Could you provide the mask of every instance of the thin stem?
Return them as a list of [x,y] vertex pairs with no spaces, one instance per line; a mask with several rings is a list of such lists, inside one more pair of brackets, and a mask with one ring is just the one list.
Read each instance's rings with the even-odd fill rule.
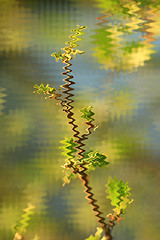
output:
[[[92,120],[84,123],[88,125],[87,131],[89,131],[80,137],[80,133],[77,129],[78,126],[75,123],[74,113],[72,112],[73,106],[71,105],[73,101],[72,97],[75,95],[70,92],[74,90],[75,89],[70,86],[76,83],[70,80],[74,77],[71,75],[67,74],[73,71],[69,68],[72,64],[69,62],[67,58],[63,61],[63,62],[67,65],[62,68],[66,70],[66,71],[61,74],[67,77],[66,78],[62,80],[66,83],[65,84],[60,86],[67,90],[63,90],[63,93],[66,95],[65,100],[59,99],[56,100],[61,100],[61,104],[63,108],[63,109],[67,114],[67,118],[70,120],[69,123],[72,127],[74,134],[73,136],[79,140],[74,141],[79,144],[76,148],[80,151],[76,154],[82,159],[84,158],[83,154],[85,151],[82,147],[86,145],[82,142],[87,139],[88,139],[88,137],[91,133],[91,129],[95,127],[92,123]],[[88,176],[86,173],[87,168],[85,166],[86,163],[84,162],[79,165],[80,168],[75,167],[73,162],[71,161],[69,165],[67,165],[68,168],[72,168],[74,174],[79,174],[80,178],[83,182],[83,186],[85,187],[85,193],[87,193],[87,199],[89,200],[89,204],[93,206],[93,210],[96,214],[95,215],[98,219],[98,221],[102,227],[104,231],[106,238],[106,240],[112,240],[110,224],[107,224],[104,217],[102,217],[103,212],[100,211],[100,207],[97,203],[97,201],[94,197],[94,195],[92,191],[92,189],[89,185],[89,181]]]
[[97,201],[94,197],[94,195],[92,191],[92,189],[89,185],[89,181],[88,176],[86,173],[87,168],[85,166],[86,163],[84,163],[79,166],[82,168],[82,171],[77,172],[80,174],[80,178],[83,182],[83,186],[85,187],[85,193],[87,193],[87,199],[89,200],[89,204],[93,207],[93,211],[97,214],[94,215],[98,218],[98,221],[102,227],[104,231],[106,239],[109,240],[111,240],[112,239],[110,225],[105,222],[105,218],[103,217],[102,216],[103,212],[100,211],[100,207],[97,203]]

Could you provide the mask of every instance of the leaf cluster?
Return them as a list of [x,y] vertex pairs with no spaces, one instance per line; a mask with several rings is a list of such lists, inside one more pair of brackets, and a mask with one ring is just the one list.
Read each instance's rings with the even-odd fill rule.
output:
[[[74,121],[72,121],[73,130],[75,134],[73,136],[79,139],[75,140],[72,136],[70,139],[66,137],[63,141],[59,142],[64,145],[60,147],[63,151],[62,155],[66,155],[66,164],[63,166],[65,175],[64,178],[64,183],[70,183],[71,179],[79,175],[85,182],[84,186],[90,191],[86,192],[90,194],[88,198],[92,200],[90,203],[94,207],[94,211],[98,213],[96,216],[100,219],[99,222],[104,220],[100,215],[98,210],[99,206],[95,209],[94,201],[98,200],[94,200],[92,192],[90,193],[91,188],[88,185],[88,173],[96,167],[104,167],[108,165],[107,156],[97,151],[91,150],[87,152],[82,148],[83,144],[82,141],[87,139],[87,136],[91,134],[91,129],[95,127],[92,123],[94,114],[92,110],[92,106],[90,106],[82,109],[79,111],[83,114],[80,116],[86,120],[85,124],[89,126],[87,129],[88,133],[79,136],[80,132],[76,130],[77,125],[73,124]],[[111,199],[111,203],[114,207],[114,215],[110,214],[106,216],[111,218],[110,222],[107,226],[111,226],[110,223],[114,226],[114,222],[116,219],[118,223],[122,219],[119,214],[123,213],[129,203],[130,204],[133,200],[129,199],[130,193],[130,189],[127,182],[125,184],[122,180],[118,181],[117,178],[109,178],[107,185],[106,184],[107,189],[106,191],[108,194],[107,198]],[[76,55],[77,53],[81,54],[84,52],[79,50],[74,50],[74,48],[78,46],[76,42],[82,40],[78,36],[84,33],[80,32],[85,29],[85,26],[80,27],[77,24],[78,28],[70,30],[76,34],[70,36],[71,41],[66,42],[65,44],[70,46],[65,46],[64,48],[60,48],[65,52],[60,51],[57,53],[52,53],[51,56],[55,58],[58,62],[60,58],[62,62],[68,63],[66,62],[72,59],[72,55]],[[13,227],[16,232],[21,234],[25,232],[31,214],[33,214],[32,209],[34,208],[31,204],[27,209],[23,210],[26,212],[22,216],[22,220],[18,224]],[[56,89],[49,86],[48,83],[45,87],[43,84],[39,85],[35,84],[34,88],[36,88],[38,93],[50,94],[51,98],[59,96],[55,93]],[[102,236],[103,228],[97,228],[97,233],[96,231],[95,236],[91,235],[85,240],[105,240],[106,238]],[[107,42],[109,46],[112,44],[109,38]],[[102,34],[101,36],[105,41],[106,37]],[[79,151],[76,156],[77,149]],[[108,36],[112,33],[108,33],[107,32]],[[59,100],[63,101],[62,99],[58,99]],[[62,90],[61,88],[58,90]],[[62,96],[61,94],[58,95]],[[74,118],[71,119],[75,120]],[[99,35],[98,38],[99,41]]]
[[28,207],[22,211],[26,212],[23,215],[22,213],[21,219],[18,223],[13,226],[12,228],[15,233],[17,233],[21,235],[25,233],[29,224],[30,218],[31,220],[31,215],[33,215],[34,214],[33,209],[36,207],[31,204],[28,204]]
[[[66,42],[65,44],[70,46],[65,46],[64,48],[60,48],[62,49],[57,53],[55,52],[51,54],[52,57],[56,57],[55,58],[57,62],[58,62],[60,58],[62,62],[69,61],[72,59],[72,55],[74,55],[74,57],[77,53],[80,54],[84,53],[84,51],[78,50],[79,49],[75,50],[73,49],[76,47],[78,47],[78,43],[77,45],[76,42],[82,40],[76,36],[79,35],[85,34],[81,31],[87,28],[86,26],[81,26],[80,28],[78,24],[77,27],[78,28],[72,29],[70,31],[75,33],[74,35],[70,35],[71,41]],[[65,51],[64,52],[63,54],[61,50]]]
[[87,167],[103,167],[109,164],[110,163],[106,161],[107,156],[103,154],[101,154],[97,151],[90,150],[89,152],[85,152],[84,155],[84,157],[80,159],[79,159],[77,155],[77,159],[74,154],[77,150],[76,148],[78,145],[73,138],[68,139],[70,138],[64,137],[66,138],[62,141],[59,142],[65,145],[59,148],[63,150],[62,155],[63,155],[67,156],[67,160],[72,160],[75,164],[77,166],[83,162],[85,162]]
[[95,236],[91,235],[87,238],[84,240],[105,240],[105,237],[101,238],[102,237],[103,229],[99,227],[97,227],[97,232],[96,230]]
[[71,60],[72,56],[72,55],[76,55],[77,53],[81,54],[85,52],[83,51],[81,51],[77,49],[78,50],[73,50],[73,49],[69,47],[65,47],[61,49],[65,51],[65,53],[62,53],[62,51],[59,51],[58,54],[55,52],[51,54],[52,57],[56,57],[55,58],[57,62],[58,62],[60,58],[63,63],[66,59],[69,61]]
[[64,182],[66,183],[70,183],[71,179],[75,176],[75,174],[81,171],[81,164],[84,163],[88,173],[93,170],[95,170],[95,167],[104,167],[108,165],[110,163],[106,161],[107,157],[106,155],[102,154],[97,151],[90,150],[89,152],[85,152],[83,158],[79,159],[78,154],[76,158],[75,154],[77,151],[76,147],[79,145],[75,142],[74,138],[70,138],[64,137],[66,138],[62,141],[60,142],[64,145],[59,148],[63,150],[62,155],[63,155],[67,156],[66,163],[64,166],[62,166],[64,169],[65,176],[64,177]]
[[97,167],[95,166],[102,167],[103,167],[109,164],[110,163],[106,161],[107,156],[103,154],[101,154],[97,151],[90,150],[90,151],[85,153],[84,155],[83,162],[84,160],[87,164],[89,169],[91,167]]
[[38,85],[37,84],[33,87],[37,89],[36,92],[39,94],[43,92],[45,94],[51,94],[51,95],[55,93],[56,89],[57,88],[53,88],[49,86],[49,85],[48,83],[45,87],[44,84]]
[[122,180],[118,181],[117,178],[111,179],[113,178],[109,178],[107,185],[106,184],[107,189],[106,191],[108,194],[107,199],[108,197],[111,201],[111,205],[117,207],[113,210],[118,214],[123,213],[127,206],[129,204],[134,200],[130,199],[129,200],[130,193],[130,189],[128,185],[128,182],[124,183],[123,182]]
[[80,110],[81,113],[83,114],[80,116],[88,121],[93,121],[95,120],[91,117],[94,115],[94,111],[93,113],[91,109],[94,107],[90,106],[87,108],[86,107]]
[[73,159],[74,157],[74,155],[73,154],[77,151],[75,147],[79,145],[76,143],[75,142],[73,138],[69,139],[66,137],[65,138],[65,139],[59,142],[61,143],[65,146],[63,146],[59,148],[63,150],[62,156],[63,155],[67,156],[67,160]]

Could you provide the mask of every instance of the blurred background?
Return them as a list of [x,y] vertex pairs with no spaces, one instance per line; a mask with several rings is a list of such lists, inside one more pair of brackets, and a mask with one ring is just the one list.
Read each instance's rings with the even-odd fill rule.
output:
[[35,206],[34,213],[31,217],[25,236],[25,240],[83,240],[95,232],[98,224],[91,207],[87,202],[82,184],[79,179],[74,180],[63,188],[63,180],[64,174],[61,166],[65,164],[65,157],[61,155],[60,142],[65,137],[72,137],[72,132],[65,114],[55,100],[45,99],[43,95],[33,94],[35,84],[50,84],[50,86],[59,87],[63,82],[63,64],[50,57],[51,53],[59,51],[69,39],[70,29],[75,28],[77,24],[87,26],[85,33],[81,38],[78,49],[85,51],[84,55],[78,55],[72,61],[72,67],[75,83],[74,88],[74,112],[81,131],[85,130],[79,112],[83,107],[92,106],[95,113],[95,124],[99,126],[86,143],[85,150],[94,149],[106,154],[110,163],[108,169],[97,169],[90,175],[90,183],[105,215],[111,212],[110,200],[106,199],[105,186],[110,176],[128,181],[134,201],[128,208],[123,220],[113,229],[114,240],[159,240],[159,201],[160,197],[158,189],[160,178],[159,170],[160,140],[160,109],[159,103],[160,97],[160,50],[160,5],[157,0],[39,0],[0,0],[0,57],[1,61],[0,82],[0,203],[0,240],[10,240],[14,238],[13,225],[19,222],[24,209],[30,204]]

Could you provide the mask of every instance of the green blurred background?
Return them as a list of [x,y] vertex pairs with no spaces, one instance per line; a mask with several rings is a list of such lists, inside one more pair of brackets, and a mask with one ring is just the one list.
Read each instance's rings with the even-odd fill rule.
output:
[[49,54],[59,51],[70,34],[70,29],[75,28],[77,24],[88,26],[79,44],[79,49],[86,52],[72,60],[72,68],[75,82],[74,89],[74,110],[80,130],[84,129],[80,118],[79,109],[92,105],[95,113],[95,122],[98,127],[86,143],[86,150],[94,149],[106,154],[110,163],[108,169],[98,169],[91,174],[90,181],[96,196],[105,214],[111,212],[110,201],[106,199],[105,186],[109,175],[128,182],[132,189],[132,196],[135,200],[128,208],[123,220],[113,230],[114,240],[159,240],[159,201],[160,197],[158,189],[160,178],[159,172],[160,138],[160,108],[159,104],[160,96],[160,83],[159,79],[160,71],[160,6],[159,1],[110,0],[0,0],[0,56],[1,60],[0,85],[0,194],[0,240],[10,240],[15,237],[11,227],[20,220],[23,211],[29,203],[35,206],[34,215],[31,217],[25,239],[30,240],[36,239],[41,240],[82,240],[95,232],[98,224],[86,199],[82,183],[78,179],[63,187],[63,170],[61,166],[66,162],[59,148],[61,139],[72,136],[71,128],[67,123],[65,114],[55,101],[33,94],[33,85],[42,83],[57,87],[63,83],[63,64],[55,61]]

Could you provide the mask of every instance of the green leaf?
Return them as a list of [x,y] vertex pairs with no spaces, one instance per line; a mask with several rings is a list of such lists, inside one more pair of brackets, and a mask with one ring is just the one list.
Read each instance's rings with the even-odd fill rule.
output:
[[119,199],[120,195],[118,191],[119,189],[118,185],[118,181],[117,178],[113,179],[113,181],[110,177],[108,183],[106,186],[108,188],[107,192],[109,195],[107,198],[111,199],[111,204],[114,206],[118,207],[120,202],[120,197]]
[[90,106],[87,108],[86,107],[80,110],[81,113],[82,111],[82,113],[81,117],[86,119],[88,121],[94,121],[94,119],[92,117],[94,114],[95,113],[90,110],[94,107]]
[[59,59],[62,59],[62,52],[60,51],[59,50],[58,54],[55,52],[51,54],[52,57],[56,57],[55,58],[58,63]]
[[49,86],[49,85],[48,83],[45,87],[44,84],[38,85],[37,84],[33,87],[37,89],[37,93],[40,94],[42,91],[45,95],[46,93],[49,94],[53,94],[56,90],[56,88],[53,88]]
[[24,234],[26,231],[29,224],[29,220],[31,219],[31,215],[33,215],[34,214],[33,209],[36,207],[31,204],[28,204],[28,207],[22,211],[26,212],[23,215],[22,213],[21,219],[18,223],[13,226],[12,228],[15,233],[18,232],[20,234]]
[[80,50],[78,50],[78,49],[74,51],[73,54],[74,55],[78,54],[76,53],[82,54],[85,52]]
[[65,175],[63,179],[64,183],[63,182],[63,186],[65,186],[65,184],[69,184],[71,180],[75,175],[72,173],[67,173],[65,170]]
[[71,60],[72,56],[72,55],[76,55],[77,53],[80,54],[84,53],[84,51],[81,51],[77,49],[78,50],[74,50],[75,47],[78,47],[78,43],[77,45],[76,42],[82,40],[77,36],[83,35],[81,34],[85,34],[81,31],[87,28],[86,26],[81,26],[81,28],[78,24],[77,27],[77,28],[69,30],[75,34],[73,34],[68,37],[72,40],[65,42],[66,45],[70,45],[68,46],[63,47],[65,48],[61,48],[61,49],[66,52],[62,53],[63,52],[59,51],[58,54],[55,52],[50,55],[53,57],[55,57],[56,61],[59,61],[60,58],[63,63],[66,59],[69,61]]
[[111,204],[116,207],[116,209],[119,213],[124,211],[126,209],[127,205],[134,201],[128,198],[131,194],[130,193],[130,189],[127,182],[125,183],[124,184],[122,180],[118,181],[117,178],[111,179],[113,178],[109,178],[108,182],[106,186],[107,188],[106,192],[109,194],[107,198],[109,198],[111,200]]
[[67,156],[67,158],[68,160],[74,158],[73,152],[74,154],[77,150],[74,148],[79,145],[73,141],[75,140],[73,138],[69,139],[66,137],[65,138],[63,141],[60,142],[65,145],[63,147],[59,147],[63,150],[65,151],[61,154]]
[[90,234],[89,238],[85,239],[86,240],[100,240],[101,238],[101,234],[102,236],[103,229],[99,227],[97,227],[97,232],[96,230],[95,236],[91,235]]
[[[130,199],[126,196],[125,198],[121,197],[122,201],[120,203],[120,208],[122,211],[123,213],[124,211],[127,207],[127,205],[132,203],[133,201],[133,199]],[[129,195],[128,194],[128,196],[129,196]]]
[[88,158],[86,160],[88,163],[94,167],[99,166],[97,167],[102,167],[107,165],[110,163],[106,161],[107,156],[103,154],[101,154],[97,151],[94,152],[92,149],[91,151],[89,151],[87,155],[88,155]]
[[[69,184],[73,177],[74,179],[78,177],[78,175],[72,172],[75,170],[67,165],[70,165],[71,163],[70,161],[70,164],[67,164],[67,163],[63,166],[61,166],[65,169],[63,171],[64,175],[63,180],[64,181],[63,186],[65,186],[65,184]],[[73,161],[72,162],[73,164]]]

